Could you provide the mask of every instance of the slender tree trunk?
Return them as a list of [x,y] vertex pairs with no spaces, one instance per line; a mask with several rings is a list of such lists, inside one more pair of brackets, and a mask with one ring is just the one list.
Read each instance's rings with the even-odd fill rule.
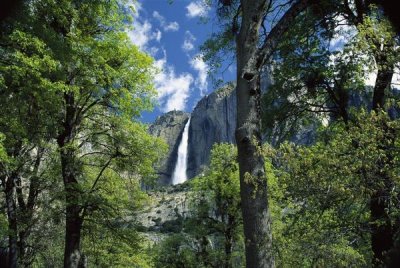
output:
[[240,174],[240,180],[241,200],[245,240],[246,262],[246,267],[251,268],[270,267],[274,267],[274,261],[272,251],[271,222],[268,208],[267,189],[267,180],[264,168],[264,159],[260,152],[261,144],[261,112],[260,101],[261,97],[260,80],[260,71],[257,65],[257,50],[259,39],[259,32],[266,6],[268,1],[242,1],[242,21],[240,30],[237,41],[237,119],[236,140],[238,148],[238,158]]
[[16,268],[18,263],[18,226],[16,206],[15,197],[15,174],[12,174],[10,177],[6,178],[6,182],[5,193],[7,210],[9,235],[9,243],[8,260],[9,268]]

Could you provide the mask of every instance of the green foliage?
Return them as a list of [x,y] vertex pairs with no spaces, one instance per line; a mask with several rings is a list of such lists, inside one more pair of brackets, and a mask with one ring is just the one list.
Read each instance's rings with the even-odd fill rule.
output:
[[197,257],[191,246],[192,243],[190,238],[187,237],[183,234],[173,234],[167,238],[163,241],[161,243],[152,254],[154,254],[154,261],[155,267],[175,268],[180,267],[194,268],[201,264],[197,262]]
[[[152,182],[155,177],[154,166],[166,150],[166,146],[161,140],[150,136],[145,125],[139,122],[141,111],[151,109],[155,101],[156,92],[152,84],[154,72],[153,59],[133,45],[127,35],[128,22],[133,21],[132,12],[125,7],[126,1],[113,0],[73,1],[35,0],[24,3],[21,15],[1,23],[0,48],[0,104],[2,111],[0,118],[0,161],[3,166],[0,172],[3,190],[5,182],[10,179],[8,174],[15,174],[26,188],[13,197],[18,209],[18,229],[24,231],[26,227],[30,236],[27,241],[35,244],[31,256],[37,266],[61,266],[63,243],[60,233],[64,227],[62,215],[65,205],[65,190],[79,193],[69,204],[79,205],[83,220],[83,233],[84,246],[90,265],[96,253],[101,260],[95,259],[99,267],[134,267],[134,263],[142,268],[146,261],[140,247],[141,242],[130,223],[124,223],[133,210],[141,206],[146,198],[140,186],[143,181]],[[63,183],[62,172],[65,165],[60,158],[65,152],[73,168],[67,171],[74,174],[78,184],[62,190]],[[26,216],[20,199],[27,202],[32,188],[34,205]],[[38,157],[38,165],[35,169],[36,152],[43,152]],[[65,128],[69,128],[71,135],[64,135]],[[98,240],[98,247],[94,247],[94,239]],[[43,241],[36,240],[42,235]]]
[[7,154],[5,149],[3,145],[3,140],[4,142],[5,137],[1,132],[0,134],[0,163],[5,162],[9,161],[8,160]]
[[[362,51],[364,51],[366,57],[368,57],[370,62],[367,66],[371,69],[390,70],[394,64],[397,64],[400,60],[396,47],[396,33],[388,19],[383,15],[381,10],[379,10],[377,6],[371,5],[369,14],[363,18],[363,22],[357,26],[358,35],[356,36],[355,45],[356,43],[355,49]],[[380,63],[383,58],[385,59],[385,63],[382,67]]]
[[[389,157],[393,160],[390,166],[385,166],[386,171],[398,185],[399,181],[395,178],[399,167],[398,158],[399,148],[392,143],[389,150],[383,148],[380,141],[384,135],[382,128],[382,122],[387,122],[394,135],[400,130],[399,120],[391,121],[385,114],[371,115],[361,110],[357,116],[357,124],[345,126],[339,123],[333,125],[320,133],[321,140],[311,146],[298,146],[287,143],[282,144],[280,148],[273,152],[276,169],[276,177],[270,183],[275,245],[277,249],[276,261],[283,267],[292,266],[312,267],[317,266],[329,267],[358,266],[370,266],[372,257],[370,245],[369,224],[371,223],[368,204],[372,194],[381,186],[382,181],[377,181],[375,175],[380,168],[377,164],[380,159]],[[397,193],[390,193],[393,199],[391,208],[388,212],[394,225],[398,216],[398,206]]]
[[168,238],[156,248],[156,255],[155,259],[156,267],[213,267],[217,266],[232,267],[242,267],[243,261],[243,249],[242,220],[240,206],[240,191],[236,148],[230,144],[217,144],[212,148],[210,169],[205,174],[190,181],[192,191],[190,195],[190,215],[184,221],[183,233],[177,235],[173,235]]

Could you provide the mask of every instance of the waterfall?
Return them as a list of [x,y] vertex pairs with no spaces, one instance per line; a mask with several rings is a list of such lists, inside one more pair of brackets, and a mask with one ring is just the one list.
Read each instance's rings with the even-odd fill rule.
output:
[[184,128],[182,136],[181,141],[178,148],[178,153],[176,165],[173,173],[172,180],[172,184],[174,185],[185,182],[187,180],[187,176],[186,172],[187,168],[187,159],[188,145],[189,127],[191,118],[189,116],[189,118]]

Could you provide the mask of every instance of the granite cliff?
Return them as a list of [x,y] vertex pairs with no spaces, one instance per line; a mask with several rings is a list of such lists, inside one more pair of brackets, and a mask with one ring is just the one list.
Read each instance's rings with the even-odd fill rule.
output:
[[150,126],[149,131],[152,135],[163,138],[169,146],[169,150],[167,156],[158,171],[160,184],[171,184],[171,178],[177,159],[177,151],[182,135],[183,129],[190,115],[191,121],[189,128],[188,153],[188,165],[187,172],[188,178],[192,178],[199,174],[209,163],[210,152],[213,144],[224,142],[234,143],[235,140],[234,135],[236,123],[236,97],[233,85],[227,85],[204,97],[199,101],[191,114],[179,111],[171,111],[157,118],[155,122]]
[[201,173],[204,168],[208,166],[210,159],[210,152],[214,143],[220,143],[224,142],[233,143],[235,142],[236,115],[236,95],[233,85],[227,85],[206,96],[199,101],[192,113],[192,118],[189,130],[189,141],[188,164],[187,174],[189,178],[191,178]]
[[158,170],[159,178],[159,183],[164,185],[172,183],[170,181],[175,165],[177,157],[177,151],[184,127],[186,123],[189,118],[190,114],[180,111],[171,111],[158,117],[154,123],[149,127],[149,132],[150,134],[161,138],[165,140],[169,147],[166,158],[161,164]]

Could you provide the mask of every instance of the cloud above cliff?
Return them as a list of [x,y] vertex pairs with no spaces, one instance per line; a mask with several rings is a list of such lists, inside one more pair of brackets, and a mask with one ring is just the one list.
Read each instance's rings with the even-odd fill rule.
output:
[[197,55],[191,59],[189,63],[192,68],[197,71],[197,76],[195,80],[195,84],[196,86],[200,91],[200,96],[204,96],[206,94],[208,86],[207,78],[208,74],[208,69],[209,69],[207,65],[203,60],[201,56],[202,55]]
[[193,76],[189,73],[185,73],[177,74],[173,66],[167,64],[167,56],[164,50],[164,57],[156,61],[155,65],[160,71],[155,78],[155,84],[158,94],[158,100],[160,105],[159,109],[163,112],[167,112],[173,110],[185,110],[187,101],[190,95],[190,88],[194,81]]

